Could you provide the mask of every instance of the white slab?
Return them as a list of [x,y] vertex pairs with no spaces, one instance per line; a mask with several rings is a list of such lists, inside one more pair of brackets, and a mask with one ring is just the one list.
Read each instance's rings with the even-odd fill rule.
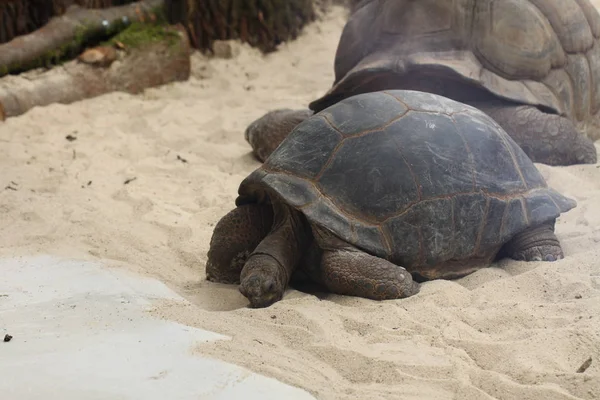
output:
[[[151,299],[166,299],[185,300],[158,281],[133,275],[128,272],[107,268],[98,263],[64,260],[46,256],[0,259],[0,398],[4,400],[59,399],[93,400],[100,399],[120,400],[129,399],[157,400],[218,399],[315,399],[307,392],[228,363],[200,357],[189,352],[197,342],[230,339],[215,333],[155,318],[145,313]],[[13,335],[12,341],[6,343],[1,341],[5,333]]]

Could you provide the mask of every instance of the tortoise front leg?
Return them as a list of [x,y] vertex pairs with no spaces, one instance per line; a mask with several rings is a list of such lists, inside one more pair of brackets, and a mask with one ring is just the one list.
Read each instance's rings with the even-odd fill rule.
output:
[[300,262],[310,243],[310,234],[304,216],[297,211],[286,205],[277,201],[273,204],[274,216],[274,221],[272,230],[260,243],[248,259],[242,270],[239,291],[249,300],[251,308],[260,308],[267,307],[277,301],[281,300],[293,273]]
[[306,109],[300,109],[296,110],[288,109],[278,109],[269,112],[253,122],[246,128],[245,134],[245,138],[252,147],[254,155],[259,161],[264,162],[269,156],[289,134],[296,126],[313,114],[312,110]]
[[271,229],[273,218],[272,206],[268,205],[251,204],[237,207],[221,218],[214,228],[207,257],[206,270],[206,277],[209,281],[221,283],[239,283],[241,271],[249,256]]
[[554,232],[554,223],[546,224],[533,228],[524,231],[515,236],[512,240],[504,245],[503,252],[515,260],[534,261],[554,261],[565,258],[559,241]]
[[403,268],[384,259],[376,257],[355,249],[337,249],[324,251],[321,261],[321,280],[330,291],[337,294],[361,297],[377,300],[384,300],[404,298],[417,294],[420,289],[420,285],[413,281],[411,274]]

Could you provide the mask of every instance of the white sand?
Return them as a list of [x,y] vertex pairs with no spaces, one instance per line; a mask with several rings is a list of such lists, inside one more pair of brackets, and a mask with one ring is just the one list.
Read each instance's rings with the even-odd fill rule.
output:
[[[320,399],[600,399],[600,165],[558,167],[538,166],[552,187],[578,200],[578,207],[560,218],[556,228],[567,258],[555,263],[526,263],[507,260],[459,281],[436,281],[424,284],[420,294],[408,299],[384,302],[330,295],[320,298],[290,289],[283,301],[267,309],[251,310],[235,286],[209,284],[204,279],[204,265],[213,226],[232,207],[240,181],[258,165],[242,135],[247,124],[273,107],[302,107],[328,89],[332,83],[334,51],[346,16],[337,8],[322,21],[309,26],[303,36],[265,58],[245,46],[237,59],[221,60],[194,55],[192,80],[148,91],[140,97],[117,93],[69,105],[55,105],[36,109],[0,125],[0,187],[12,186],[0,193],[0,255],[47,253],[83,259],[102,258],[121,268],[127,268],[161,279],[194,304],[159,303],[154,313],[173,320],[232,336],[233,340],[200,346],[193,351],[229,361],[306,389]],[[590,355],[594,360],[586,373],[574,373]],[[64,138],[70,134],[78,138],[71,142]],[[125,179],[137,178],[125,186]]]

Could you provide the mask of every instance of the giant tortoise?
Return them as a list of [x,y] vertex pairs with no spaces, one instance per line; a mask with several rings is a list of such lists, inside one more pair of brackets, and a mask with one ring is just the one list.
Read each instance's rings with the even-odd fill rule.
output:
[[444,97],[419,91],[391,90],[359,94],[340,101],[300,123],[262,165],[241,182],[235,208],[220,220],[213,231],[206,268],[207,280],[224,283],[240,283],[240,290],[253,307],[265,307],[281,299],[293,273],[298,270],[333,293],[376,299],[395,299],[410,296],[419,291],[419,281],[441,278],[459,278],[487,266],[499,257],[507,256],[520,260],[554,261],[564,256],[554,230],[556,217],[576,206],[576,202],[549,187],[533,163],[509,135],[492,119],[480,110]]
[[597,153],[592,141],[600,138],[600,16],[589,0],[367,0],[360,3],[345,25],[335,56],[335,80],[332,88],[322,97],[310,103],[309,109],[279,109],[266,114],[247,127],[245,135],[257,158],[263,162],[298,122],[342,99],[355,94],[388,89],[408,89],[436,93],[479,108],[496,120],[523,149],[533,161],[553,165],[566,165],[597,162]]

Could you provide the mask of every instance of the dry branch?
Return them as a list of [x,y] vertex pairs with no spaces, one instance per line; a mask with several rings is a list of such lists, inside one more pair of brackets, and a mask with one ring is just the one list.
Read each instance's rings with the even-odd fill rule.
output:
[[[170,30],[171,36],[159,41],[149,41],[133,48],[118,50],[119,58],[107,67],[92,65],[76,60],[70,61],[49,70],[38,69],[14,76],[7,76],[0,79],[0,121],[7,117],[20,115],[36,106],[43,106],[53,103],[66,104],[114,91],[121,91],[134,94],[142,91],[146,88],[165,84],[170,82],[188,80],[190,72],[190,45],[188,37],[182,26],[163,28]],[[98,52],[103,52],[101,47]]]
[[0,45],[0,77],[11,73],[15,73],[42,66],[47,66],[69,55],[74,56],[80,52],[91,40],[105,38],[115,34],[126,27],[132,22],[142,22],[155,19],[163,12],[164,0],[146,0],[126,5],[102,9],[87,9],[73,6],[62,16],[52,18],[46,25],[30,34],[19,36],[9,42]]

